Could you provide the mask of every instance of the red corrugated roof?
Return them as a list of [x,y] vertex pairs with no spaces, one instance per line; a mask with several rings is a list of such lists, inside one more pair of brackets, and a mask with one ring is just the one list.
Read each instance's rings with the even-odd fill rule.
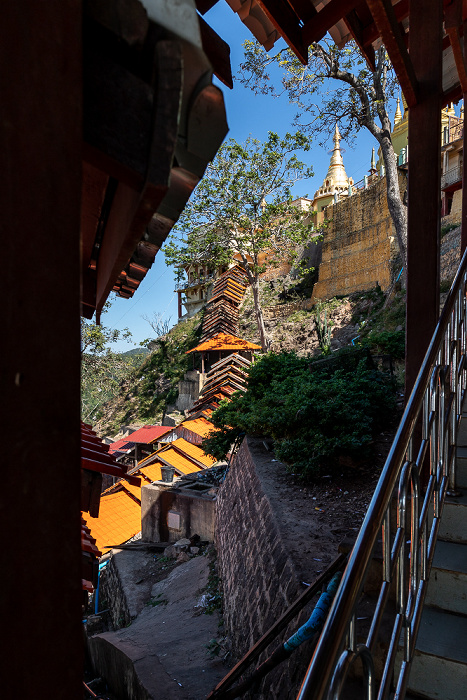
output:
[[158,425],[146,425],[135,431],[126,437],[120,439],[109,445],[109,450],[112,454],[117,451],[124,451],[127,444],[132,447],[137,443],[140,444],[149,444],[155,441],[159,438],[164,435],[172,429],[171,427]]
[[131,440],[133,442],[143,444],[149,444],[164,435],[168,432],[172,430],[172,428],[167,426],[155,425],[146,425],[132,433],[127,439]]

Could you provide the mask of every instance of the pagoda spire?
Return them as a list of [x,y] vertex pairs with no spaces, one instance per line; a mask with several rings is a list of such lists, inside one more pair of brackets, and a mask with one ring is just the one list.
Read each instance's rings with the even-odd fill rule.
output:
[[336,124],[333,140],[334,146],[328,171],[323,183],[324,187],[327,180],[336,186],[348,186],[348,178],[346,174],[340,147],[340,142],[341,138],[337,123]]
[[394,118],[394,127],[396,127],[402,120],[402,115],[400,107],[400,100],[401,99],[397,98],[397,103],[396,110]]

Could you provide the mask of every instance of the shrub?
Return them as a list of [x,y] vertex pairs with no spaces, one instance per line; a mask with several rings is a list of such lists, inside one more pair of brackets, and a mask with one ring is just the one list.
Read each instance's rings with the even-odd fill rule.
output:
[[405,333],[403,329],[398,331],[383,331],[379,332],[375,331],[370,331],[366,337],[362,339],[361,344],[363,347],[370,348],[373,352],[377,352],[381,354],[390,354],[395,359],[403,359],[405,355]]
[[339,457],[346,456],[359,459],[371,456],[373,435],[385,425],[395,408],[394,388],[390,379],[372,366],[364,351],[343,354],[342,359],[331,357],[329,362],[310,362],[310,358],[299,358],[293,353],[268,354],[257,361],[250,371],[247,392],[235,394],[230,402],[223,402],[211,419],[219,430],[214,436],[203,441],[203,449],[219,459],[224,457],[236,437],[243,433],[266,436],[274,439],[276,455],[295,473],[306,479],[313,479],[324,469],[328,472],[339,466]]

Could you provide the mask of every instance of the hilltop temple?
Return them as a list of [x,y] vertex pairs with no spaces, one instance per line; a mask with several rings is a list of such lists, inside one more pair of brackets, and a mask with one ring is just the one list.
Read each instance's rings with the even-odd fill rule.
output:
[[352,178],[347,176],[344,165],[340,145],[341,136],[336,122],[335,132],[333,139],[334,145],[328,170],[321,186],[315,193],[311,208],[315,211],[321,212],[326,206],[335,201],[336,195],[339,197],[343,195],[346,196],[354,183]]

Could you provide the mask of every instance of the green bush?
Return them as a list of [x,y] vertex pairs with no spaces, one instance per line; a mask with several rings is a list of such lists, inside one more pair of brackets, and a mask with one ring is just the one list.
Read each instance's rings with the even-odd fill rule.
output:
[[389,354],[395,359],[403,359],[405,355],[405,333],[404,329],[399,331],[383,331],[379,332],[375,331],[370,331],[366,337],[362,339],[361,344],[364,347],[371,349],[374,353]]
[[274,438],[276,456],[286,463],[291,470],[305,479],[313,479],[324,470],[328,473],[339,466],[339,458],[345,456],[360,459],[371,456],[373,436],[385,425],[395,408],[394,388],[389,377],[373,368],[364,350],[352,353],[348,352],[329,361],[311,362],[309,358],[300,358],[293,353],[267,354],[256,362],[250,371],[247,392],[235,394],[230,402],[224,401],[212,417],[212,421],[220,430],[213,436],[203,441],[203,449],[218,459],[223,458],[236,437],[242,433],[254,434]]

